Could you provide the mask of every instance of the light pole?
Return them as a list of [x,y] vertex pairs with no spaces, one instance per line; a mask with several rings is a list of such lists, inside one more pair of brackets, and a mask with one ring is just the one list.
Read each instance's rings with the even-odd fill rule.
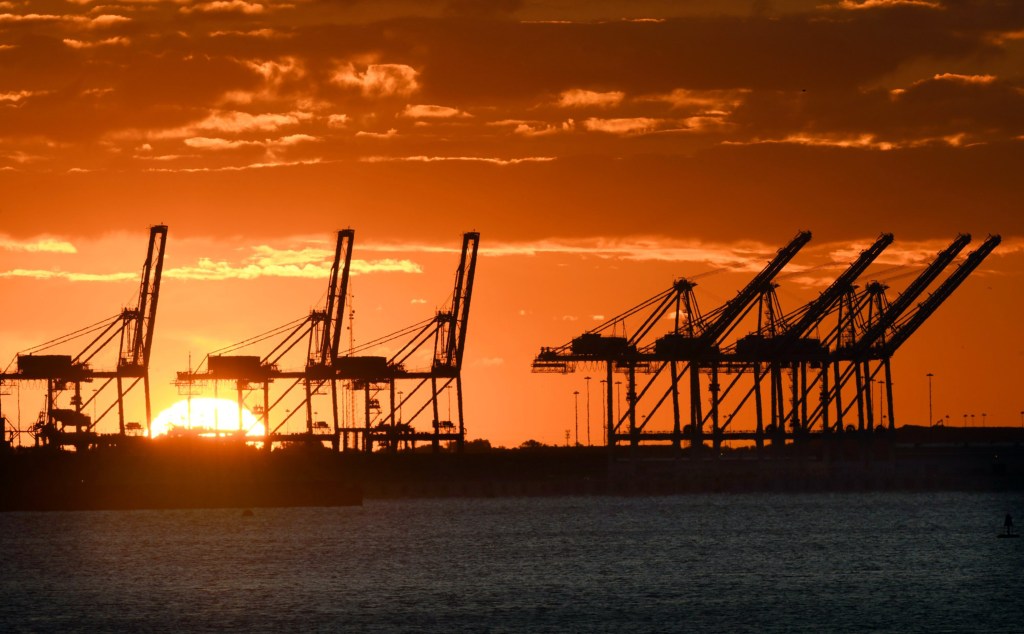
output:
[[616,391],[616,423],[621,417],[621,381],[615,381]]
[[591,380],[591,376],[585,376],[584,379],[586,383],[586,411],[587,433],[587,445],[591,447],[590,424],[590,392],[589,385]]
[[975,414],[973,413],[970,414],[971,420],[971,426],[974,427],[975,425]]
[[574,401],[574,413],[575,435],[575,445],[579,446],[578,425],[578,400],[579,390],[573,391]]
[[[603,404],[601,408],[602,412],[602,428],[605,434],[607,434],[609,413],[607,406],[607,402],[610,388],[606,379],[600,381],[602,385],[601,392],[603,396]],[[1022,424],[1024,424],[1024,412],[1022,412]]]
[[1023,409],[1020,413],[1021,419],[1021,427],[1024,428],[1024,411]]
[[932,395],[932,381],[934,374],[930,372],[926,374],[928,379],[928,383],[929,421],[929,426],[934,426],[935,422],[933,418]]
[[987,424],[987,413],[983,412],[982,415],[983,422],[983,426],[984,428]]
[[968,414],[964,413],[963,416],[963,427],[966,427],[967,425],[967,418]]

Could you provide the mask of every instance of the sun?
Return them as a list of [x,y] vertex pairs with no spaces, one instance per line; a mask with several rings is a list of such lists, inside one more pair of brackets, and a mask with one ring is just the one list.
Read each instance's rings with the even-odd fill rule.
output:
[[228,399],[201,397],[182,400],[161,411],[153,420],[151,428],[153,437],[168,435],[186,435],[209,436],[236,434],[240,429],[248,436],[265,436],[263,423],[250,411],[243,407],[241,413],[241,428],[239,424],[239,410],[238,403]]

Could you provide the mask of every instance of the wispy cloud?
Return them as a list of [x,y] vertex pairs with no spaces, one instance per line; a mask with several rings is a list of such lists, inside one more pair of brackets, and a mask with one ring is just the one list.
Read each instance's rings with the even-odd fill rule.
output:
[[913,6],[934,9],[943,9],[942,3],[930,0],[843,0],[834,6],[840,9],[847,10],[864,10],[871,9],[888,8],[900,6]]
[[467,118],[471,116],[467,113],[458,109],[446,106],[432,105],[407,105],[401,113],[400,116],[408,118],[423,119],[436,119]]
[[554,161],[555,157],[528,157],[507,159],[491,157],[452,156],[448,157],[432,156],[412,156],[402,157],[372,156],[360,159],[361,161],[371,163],[396,162],[419,162],[423,163],[444,162],[477,162],[505,166],[527,163],[540,163]]
[[573,107],[610,107],[619,105],[625,97],[625,93],[618,91],[600,92],[578,89],[574,89],[561,92],[558,100],[557,105],[564,108]]
[[657,129],[662,123],[660,119],[644,117],[634,118],[615,118],[611,119],[589,118],[583,122],[584,128],[591,131],[623,135],[651,132]]
[[360,71],[351,63],[346,63],[337,68],[331,78],[333,82],[342,86],[356,88],[365,96],[374,97],[397,96],[409,96],[419,90],[418,73],[413,67],[403,64],[369,64],[364,71]]
[[38,253],[58,253],[73,254],[77,252],[75,246],[71,243],[67,241],[54,238],[42,238],[30,241],[21,241],[6,236],[0,235],[0,250],[15,252]]

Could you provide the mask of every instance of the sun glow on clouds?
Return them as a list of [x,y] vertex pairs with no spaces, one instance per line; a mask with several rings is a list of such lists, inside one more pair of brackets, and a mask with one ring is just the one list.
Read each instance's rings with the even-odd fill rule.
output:
[[43,238],[33,241],[19,241],[6,236],[0,235],[0,250],[16,252],[37,253],[58,253],[73,254],[77,252],[76,247],[71,243],[66,241],[53,238]]
[[467,113],[454,108],[436,105],[407,105],[400,116],[408,118],[425,119],[467,118],[471,116]]
[[334,83],[347,87],[357,88],[366,96],[375,97],[398,96],[409,96],[419,90],[418,72],[410,66],[402,64],[369,64],[365,71],[359,72],[352,63],[347,63],[340,66],[334,73],[331,79]]
[[557,103],[559,107],[584,107],[588,106],[605,107],[617,106],[623,101],[625,94],[619,91],[604,92],[600,92],[578,89],[573,89],[562,92]]
[[621,135],[636,134],[654,131],[661,122],[659,119],[644,117],[638,117],[634,118],[616,118],[610,119],[588,118],[583,123],[584,127],[589,131],[593,131]]
[[836,7],[846,10],[859,10],[885,8],[900,6],[913,6],[934,9],[943,9],[941,3],[929,0],[842,0]]

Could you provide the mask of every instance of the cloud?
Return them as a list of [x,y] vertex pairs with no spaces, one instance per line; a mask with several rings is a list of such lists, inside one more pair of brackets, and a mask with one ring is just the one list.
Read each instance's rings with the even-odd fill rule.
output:
[[504,166],[528,163],[541,163],[554,161],[555,157],[528,157],[507,159],[487,157],[452,156],[445,157],[437,156],[420,156],[395,157],[379,156],[364,157],[360,161],[370,163],[399,162],[420,162],[424,163],[443,162],[478,162]]
[[654,131],[662,122],[661,120],[647,117],[637,117],[635,118],[620,118],[610,119],[588,118],[583,123],[584,128],[590,131],[602,132],[619,135],[625,135],[646,133]]
[[71,243],[64,240],[53,238],[43,238],[33,241],[20,241],[6,236],[0,235],[0,250],[16,252],[37,253],[56,253],[73,254],[77,252],[75,246]]
[[236,133],[255,131],[273,131],[283,127],[294,126],[314,118],[311,113],[296,111],[285,113],[267,113],[254,115],[249,113],[236,111],[215,111],[193,126],[192,129]]
[[746,89],[714,90],[704,90],[677,88],[669,93],[653,95],[638,98],[638,101],[666,102],[676,109],[696,109],[700,111],[729,111],[736,107],[750,91]]
[[362,137],[382,139],[390,139],[398,137],[398,129],[392,128],[385,132],[359,131],[356,134],[357,137]]
[[201,13],[220,13],[235,12],[250,15],[262,13],[265,9],[264,5],[257,3],[246,2],[243,0],[217,0],[209,2],[202,2],[187,6],[180,7],[179,11],[186,14],[198,12]]
[[139,273],[133,272],[112,273],[102,274],[82,273],[48,270],[14,269],[9,271],[0,271],[0,278],[21,278],[41,280],[64,280],[74,282],[110,282],[137,281]]
[[848,10],[882,9],[902,6],[908,6],[935,9],[943,9],[942,3],[932,0],[843,0],[834,6],[839,9]]
[[578,89],[573,89],[562,92],[557,103],[558,107],[610,107],[619,105],[623,101],[625,94],[621,91],[600,92]]
[[407,105],[399,116],[408,118],[425,119],[434,119],[467,118],[472,116],[467,113],[454,108],[444,106],[432,105]]
[[352,63],[346,63],[336,69],[331,78],[333,82],[342,86],[357,88],[366,96],[372,97],[409,96],[419,90],[418,73],[413,67],[403,64],[369,64],[365,71],[359,72]]
[[79,49],[116,45],[126,46],[130,44],[130,40],[125,37],[113,37],[91,42],[68,38],[63,39],[64,44],[72,48]]
[[0,92],[0,104],[5,103],[18,104],[24,100],[39,93],[27,90],[19,90],[21,91]]
[[943,73],[937,74],[932,78],[937,81],[949,81],[958,82],[966,84],[992,84],[997,78],[992,75],[968,75],[952,73]]
[[339,128],[346,127],[349,121],[348,115],[344,114],[332,114],[328,116],[327,122],[329,127],[335,128]]

